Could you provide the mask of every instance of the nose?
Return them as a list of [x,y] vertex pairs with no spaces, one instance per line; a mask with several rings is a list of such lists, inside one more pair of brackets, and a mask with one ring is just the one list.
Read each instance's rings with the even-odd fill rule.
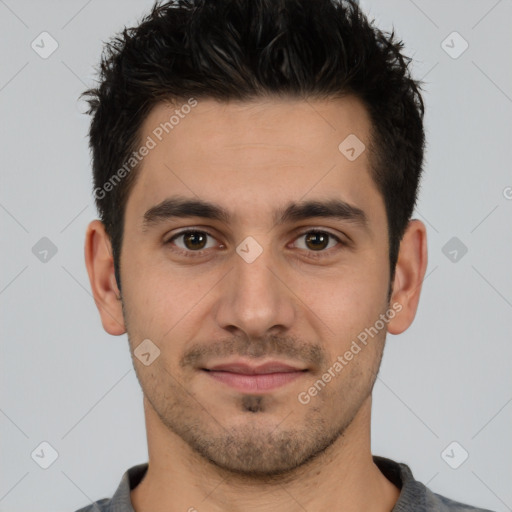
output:
[[220,327],[232,333],[243,334],[250,338],[260,338],[276,330],[286,333],[293,325],[297,312],[293,293],[287,285],[284,269],[279,266],[277,260],[269,248],[264,248],[260,255],[253,261],[244,258],[237,253],[233,258],[234,267],[222,282],[222,290],[219,295],[220,301],[216,310],[216,319]]

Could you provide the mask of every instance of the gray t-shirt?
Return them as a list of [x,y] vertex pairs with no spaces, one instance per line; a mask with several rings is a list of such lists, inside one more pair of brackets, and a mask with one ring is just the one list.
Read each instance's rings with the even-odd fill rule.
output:
[[[399,498],[391,512],[494,512],[487,509],[476,508],[447,498],[432,492],[423,484],[415,480],[410,469],[406,464],[397,462],[380,456],[373,456],[373,460],[383,474],[395,485],[401,490]],[[132,467],[125,472],[115,493],[111,499],[104,498],[75,512],[134,512],[130,497],[130,491],[136,487],[144,476],[149,465],[145,463]]]

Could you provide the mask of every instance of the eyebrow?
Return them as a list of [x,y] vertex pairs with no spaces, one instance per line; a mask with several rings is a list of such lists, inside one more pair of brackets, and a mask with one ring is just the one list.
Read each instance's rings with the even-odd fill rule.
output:
[[[330,218],[348,221],[364,228],[368,228],[368,220],[364,210],[339,199],[331,199],[325,201],[315,200],[295,202],[290,202],[283,208],[274,211],[273,220],[275,225],[281,225],[286,223],[295,222],[312,218]],[[143,217],[143,231],[147,231],[151,227],[174,218],[180,218],[199,217],[219,221],[226,224],[230,223],[233,217],[231,213],[222,206],[203,200],[174,196],[166,199],[146,211]]]

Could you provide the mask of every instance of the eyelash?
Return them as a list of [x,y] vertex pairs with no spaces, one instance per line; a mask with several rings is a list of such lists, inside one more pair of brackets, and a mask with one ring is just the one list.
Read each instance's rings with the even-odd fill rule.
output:
[[[295,240],[308,234],[321,234],[328,235],[329,238],[337,241],[339,245],[344,246],[348,245],[338,237],[328,231],[317,229],[311,229],[298,234]],[[193,229],[187,229],[176,234],[163,243],[166,245],[172,245],[171,242],[183,235],[188,234],[204,234],[215,239],[215,237],[206,231]],[[186,257],[201,257],[210,249],[205,249],[197,251],[187,250],[179,248],[173,248],[172,250]],[[317,252],[313,251],[306,251],[312,254],[307,255],[308,258],[315,259],[321,258],[327,252],[334,247],[330,247],[332,248],[321,250]]]

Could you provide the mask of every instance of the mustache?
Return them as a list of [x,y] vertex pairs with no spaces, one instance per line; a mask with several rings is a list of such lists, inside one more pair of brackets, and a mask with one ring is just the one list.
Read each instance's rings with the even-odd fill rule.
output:
[[299,361],[318,368],[324,367],[327,359],[324,351],[321,345],[308,343],[291,336],[282,336],[270,335],[258,339],[243,337],[233,337],[208,343],[198,343],[189,347],[180,360],[180,367],[201,367],[213,358],[225,357],[235,355],[256,359],[271,356],[282,356]]

